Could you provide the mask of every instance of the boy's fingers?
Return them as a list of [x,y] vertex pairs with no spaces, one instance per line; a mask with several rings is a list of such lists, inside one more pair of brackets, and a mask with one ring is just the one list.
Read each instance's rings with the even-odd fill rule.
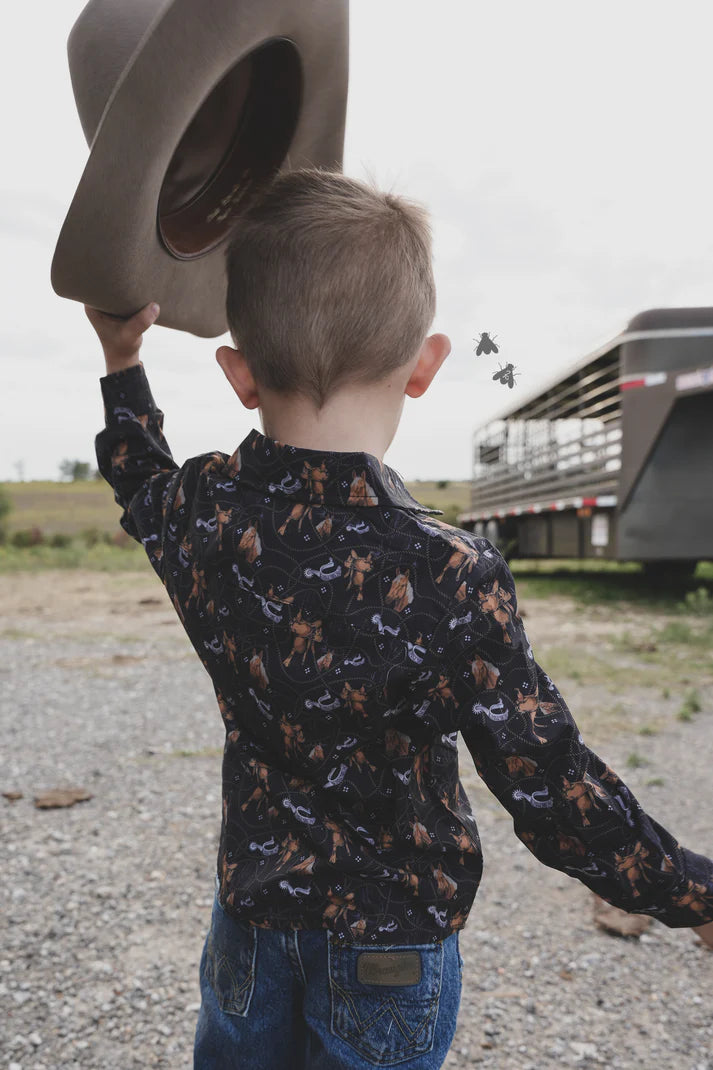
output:
[[159,306],[154,302],[150,302],[128,319],[103,312],[88,305],[84,306],[86,314],[97,334],[104,350],[105,356],[111,355],[112,358],[126,358],[135,356],[141,347],[144,333],[154,323],[160,312]]
[[86,315],[95,328],[101,328],[104,332],[113,328],[126,336],[144,333],[155,321],[160,313],[160,307],[154,302],[150,302],[133,316],[128,319],[103,312],[88,305],[84,305]]
[[84,309],[88,319],[95,328],[108,321],[106,315],[99,310],[88,305],[84,305]]
[[159,305],[152,301],[138,312],[126,323],[127,333],[142,334],[154,323],[158,316],[160,311]]

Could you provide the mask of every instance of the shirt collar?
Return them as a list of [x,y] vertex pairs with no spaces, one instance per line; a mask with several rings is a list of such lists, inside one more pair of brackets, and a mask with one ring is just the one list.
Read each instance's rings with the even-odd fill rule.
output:
[[241,443],[231,458],[232,466],[237,472],[240,482],[309,503],[350,507],[357,506],[395,506],[423,514],[443,515],[443,511],[422,505],[410,494],[398,472],[381,461],[376,456],[364,451],[344,452],[318,450],[290,445],[269,437],[253,428]]

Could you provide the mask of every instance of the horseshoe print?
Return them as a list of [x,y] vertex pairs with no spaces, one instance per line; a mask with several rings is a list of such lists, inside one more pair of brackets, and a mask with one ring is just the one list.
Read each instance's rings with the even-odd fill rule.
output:
[[176,465],[163,433],[163,415],[152,400],[143,364],[102,379],[106,428],[96,438],[97,458],[122,509],[121,526],[142,546],[215,690],[226,739],[222,757],[222,822],[218,848],[219,901],[234,918],[266,929],[329,931],[350,945],[435,944],[464,927],[478,887],[483,861],[476,825],[459,772],[459,734],[487,786],[515,819],[519,837],[538,858],[588,882],[615,905],[646,905],[643,911],[679,926],[713,921],[713,861],[691,854],[645,814],[627,786],[587,747],[559,690],[535,660],[523,623],[512,575],[501,552],[488,539],[454,526],[413,498],[397,472],[371,453],[309,450],[251,431],[230,455],[215,451]]

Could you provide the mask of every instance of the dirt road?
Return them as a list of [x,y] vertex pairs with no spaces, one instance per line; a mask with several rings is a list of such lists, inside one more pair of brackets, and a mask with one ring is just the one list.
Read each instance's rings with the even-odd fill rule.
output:
[[[3,576],[0,678],[3,792],[22,792],[19,801],[0,800],[4,927],[0,955],[0,1051],[3,1067],[26,1069],[188,1067],[198,1002],[197,967],[210,910],[220,811],[221,725],[212,687],[156,577],[149,572],[134,575],[67,571]],[[578,882],[539,865],[514,837],[509,816],[480,782],[461,742],[461,776],[479,823],[486,856],[485,877],[460,942],[466,965],[458,1031],[446,1066],[526,1070],[572,1065],[644,1070],[659,1064],[681,1070],[713,1070],[713,959],[688,932],[654,924],[638,941],[610,937],[592,926],[590,894]],[[646,649],[653,631],[663,623],[644,610],[597,607],[580,610],[568,599],[522,602],[534,655],[558,684],[590,746],[620,773],[648,811],[695,851],[713,853],[713,783],[709,772],[713,738],[712,669],[709,649],[685,655]],[[66,785],[85,786],[94,798],[70,809],[39,811],[32,805],[35,791]],[[677,719],[682,685],[697,687],[703,708],[688,720]]]

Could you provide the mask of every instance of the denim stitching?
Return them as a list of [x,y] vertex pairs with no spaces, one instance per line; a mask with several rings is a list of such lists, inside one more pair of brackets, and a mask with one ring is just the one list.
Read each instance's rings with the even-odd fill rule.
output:
[[[434,997],[424,1005],[424,1017],[419,1024],[416,1033],[420,1034],[431,1035],[430,1043],[426,1047],[421,1046],[415,1034],[407,1039],[397,1017],[396,1021],[406,1042],[394,1053],[398,1058],[401,1062],[404,1056],[411,1057],[417,1054],[425,1054],[432,1050],[435,1040],[435,1028],[430,1028],[437,1007],[438,997]],[[363,1055],[375,1061],[379,1065],[390,1065],[395,1059],[385,1060],[384,1053],[381,1048],[375,1048],[364,1035],[365,1029],[374,1023],[387,1007],[391,1010],[394,1000],[390,997],[387,1003],[382,1006],[377,1014],[368,1020],[360,1030],[355,1030],[351,1036],[346,1036],[341,1030],[337,1029],[335,1035],[352,1046]],[[395,1017],[392,1010],[391,1021]]]
[[[438,1013],[438,1006],[442,990],[442,983],[445,948],[442,942],[440,959],[441,967],[438,986],[435,995],[423,1004],[423,1017],[415,1031],[408,1037],[400,1021],[401,1013],[391,995],[388,999],[366,1023],[361,1023],[350,995],[334,978],[334,965],[331,942],[327,940],[328,975],[330,990],[330,1026],[332,1034],[349,1044],[364,1057],[371,1059],[377,1065],[391,1065],[396,1061],[403,1061],[404,1056],[409,1058],[417,1054],[425,1054],[433,1049],[435,1041],[435,1019]],[[406,1043],[396,1052],[397,1060],[391,1059],[387,1062],[382,1051],[373,1047],[364,1036],[365,1029],[376,1021],[384,1013],[385,1009],[391,1012],[391,1019],[395,1020]],[[352,1010],[352,1016],[359,1025],[351,1038],[347,1037],[336,1022],[336,1006],[337,992]],[[430,1043],[425,1047],[419,1047],[416,1051],[416,1034],[430,1033]],[[432,949],[434,944],[424,945]],[[401,945],[389,945],[396,948]],[[408,945],[409,949],[413,949],[413,945]]]
[[307,982],[306,975],[300,951],[299,944],[299,940],[297,932],[295,932],[295,946],[302,976],[303,983],[306,987]]
[[[248,972],[242,982],[237,982],[235,975],[236,958],[227,953],[216,952],[213,929],[211,925],[208,942],[208,978],[222,1012],[246,1018],[249,1011],[255,987],[256,975],[255,960],[256,962],[258,933],[256,926],[250,926],[250,931],[247,937],[251,942],[252,952]],[[231,980],[230,990],[228,995],[218,986],[218,974],[224,963]],[[241,1010],[229,1009],[228,1004],[235,1005],[247,990],[245,1005]]]
[[250,925],[252,938],[252,956],[250,966],[250,973],[251,985],[245,1008],[245,1017],[248,1013],[254,992],[256,979],[256,965],[257,947],[259,935],[257,927]]
[[407,1024],[404,1019],[401,1011],[393,996],[389,995],[371,1016],[362,1022],[358,1015],[358,1011],[353,998],[350,993],[335,982],[335,986],[351,1009],[352,1017],[356,1024],[356,1031],[362,1041],[364,1032],[383,1016],[385,1010],[391,1010],[392,1015],[410,1049],[415,1046],[415,1034],[423,1032],[424,1025],[431,1013],[438,997],[434,996],[428,1002],[424,1002],[425,1017],[414,1030],[407,1032]]

